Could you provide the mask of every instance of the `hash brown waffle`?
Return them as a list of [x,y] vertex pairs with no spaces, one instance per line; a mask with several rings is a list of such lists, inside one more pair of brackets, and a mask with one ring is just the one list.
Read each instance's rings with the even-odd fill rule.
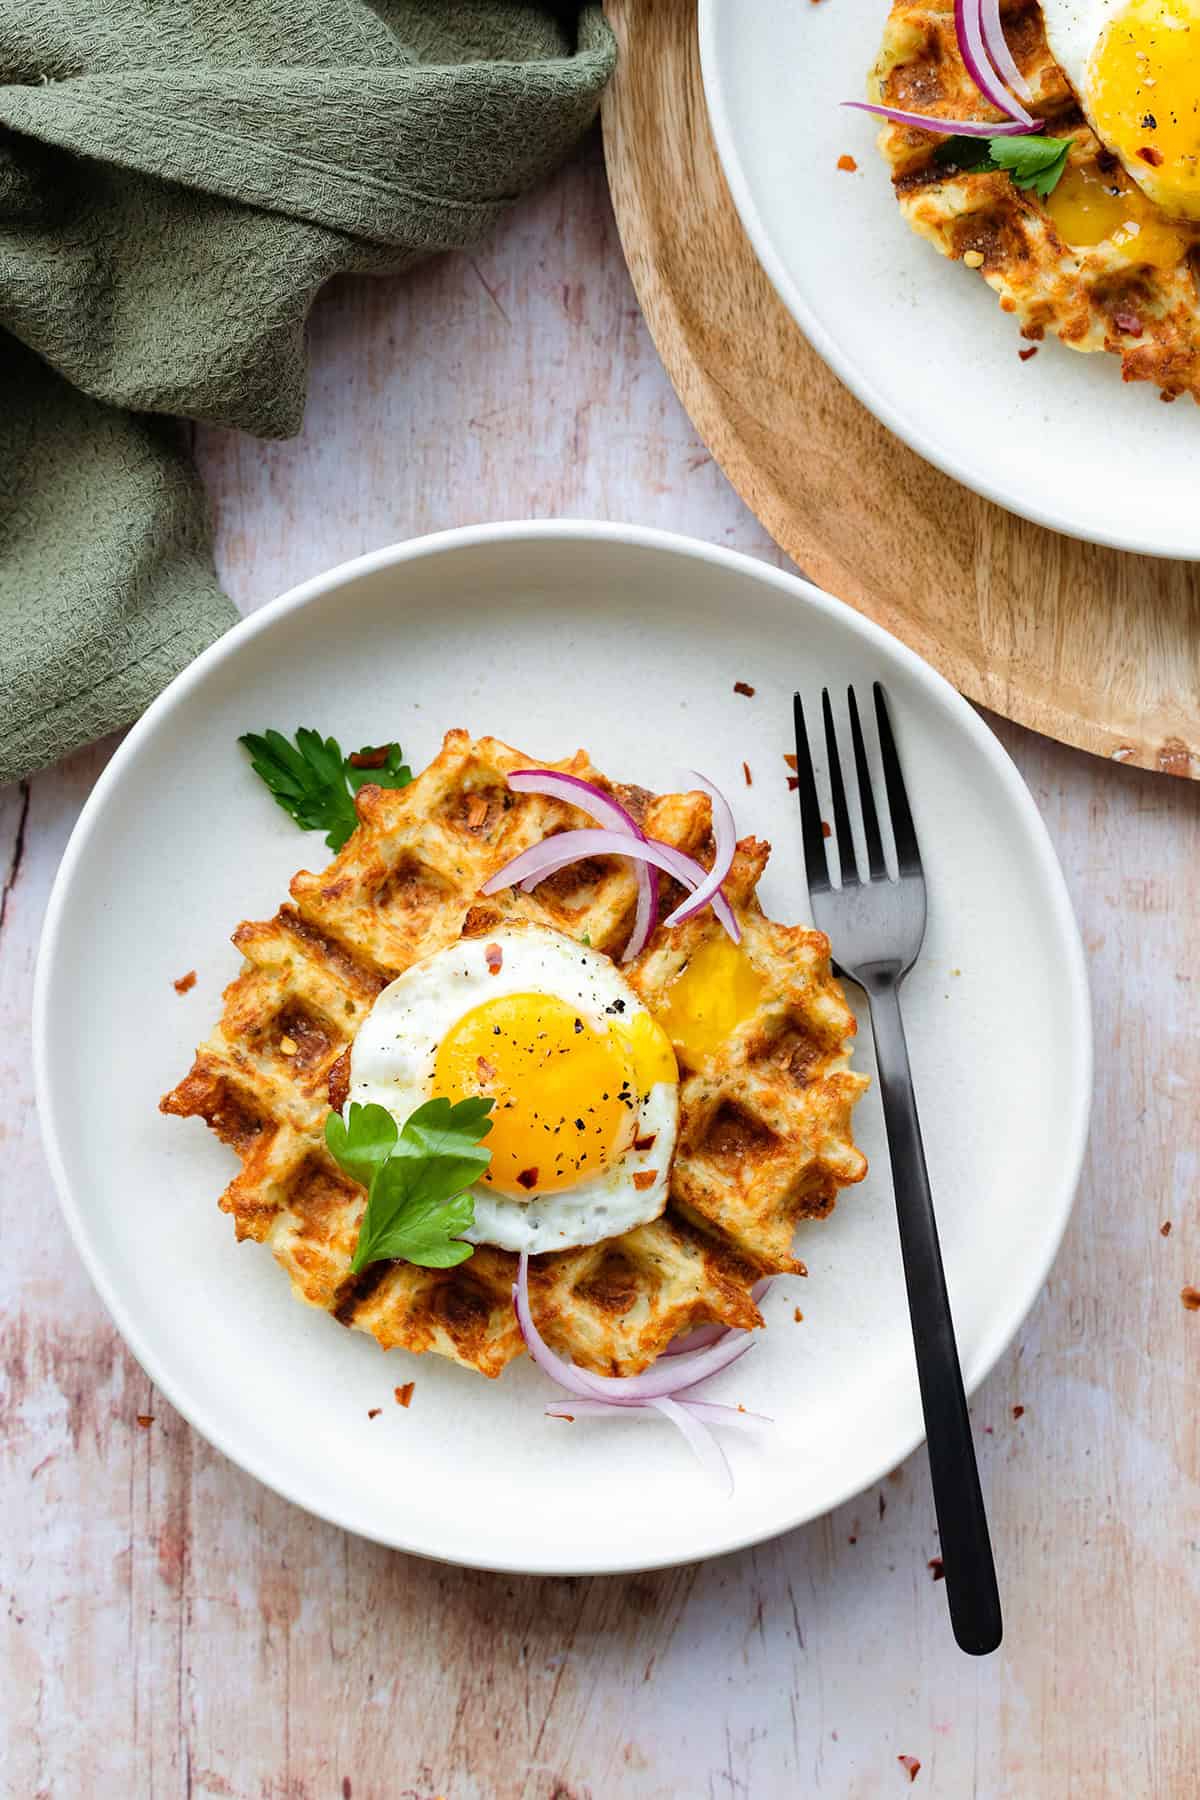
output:
[[[624,860],[604,859],[567,868],[527,896],[509,892],[479,903],[478,887],[515,854],[554,831],[590,822],[568,805],[506,787],[510,770],[551,766],[609,787],[581,751],[567,762],[542,766],[497,740],[451,731],[431,766],[401,791],[364,786],[356,797],[360,827],[324,873],[299,872],[291,884],[292,901],[267,922],[241,924],[232,937],[247,962],[225,992],[223,1017],[161,1110],[204,1119],[240,1156],[243,1166],[219,1202],[235,1219],[237,1236],[269,1243],[300,1297],[390,1347],[436,1352],[495,1377],[523,1348],[510,1303],[516,1256],[487,1246],[450,1271],[386,1262],[349,1273],[365,1194],[327,1157],[322,1132],[329,1106],[342,1105],[349,1046],[381,989],[417,959],[506,919],[539,922],[618,957],[632,927],[637,882]],[[763,1322],[749,1290],[762,1275],[797,1270],[790,1247],[797,1220],[828,1214],[840,1186],[861,1180],[867,1165],[851,1139],[850,1113],[867,1080],[847,1067],[855,1021],[831,970],[823,934],[766,920],[754,895],[770,846],[752,838],[741,841],[725,890],[743,925],[745,953],[764,977],[767,999],[718,1053],[681,1072],[679,1138],[667,1210],[660,1218],[600,1244],[534,1258],[529,1281],[539,1326],[556,1349],[596,1372],[627,1374],[645,1368],[677,1334],[708,1321],[748,1328]],[[711,861],[711,810],[704,794],[654,796],[639,788],[611,788],[652,835]],[[625,973],[652,1011],[684,963],[720,928],[708,910],[670,932],[658,931]],[[677,903],[681,891],[664,882],[662,913]]]
[[[940,140],[929,133],[888,122],[877,140],[891,167],[897,200],[910,226],[952,260],[971,259],[1030,341],[1052,333],[1079,352],[1106,350],[1121,356],[1123,379],[1153,381],[1168,399],[1187,392],[1200,399],[1200,313],[1192,254],[1200,233],[1177,227],[1142,196],[1121,165],[1088,128],[1069,84],[1051,55],[1036,0],[1010,0],[1001,7],[1007,42],[1034,95],[1029,107],[1053,136],[1072,138],[1065,181],[1099,185],[1155,230],[1075,248],[1065,241],[1045,200],[1018,189],[1005,171],[963,171],[936,159]],[[894,0],[869,88],[871,99],[892,107],[952,119],[1002,119],[971,82],[958,48],[951,0],[932,5]]]

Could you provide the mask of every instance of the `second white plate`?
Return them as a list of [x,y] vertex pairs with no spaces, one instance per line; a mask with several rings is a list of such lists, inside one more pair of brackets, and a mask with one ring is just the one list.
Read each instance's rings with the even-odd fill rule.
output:
[[[845,111],[839,102],[861,99],[882,38],[890,0],[813,5],[795,0],[699,0],[701,56],[710,117],[722,164],[743,224],[770,279],[809,340],[846,385],[885,425],[935,465],[986,497],[1039,523],[1100,544],[1169,557],[1200,558],[1200,413],[1188,398],[1165,406],[1149,383],[1123,385],[1118,360],[1109,354],[1078,354],[1049,337],[1034,360],[1019,361],[1023,340],[987,285],[911,232],[895,204],[886,163],[875,148],[876,124],[867,115]],[[838,157],[848,152],[857,160],[857,173],[839,171]]]
[[[1066,1223],[1082,1154],[1090,1089],[1090,1042],[1082,951],[1058,867],[1033,801],[989,730],[941,678],[878,628],[795,578],[730,553],[653,532],[590,524],[485,526],[385,549],[302,586],[236,628],[175,681],[116,752],[73,834],[49,907],[38,971],[34,1055],[44,1140],[68,1220],[102,1297],[149,1375],[199,1431],[255,1475],[317,1513],[382,1542],[463,1563],[544,1573],[602,1572],[692,1560],[766,1537],[827,1510],[898,1463],[921,1438],[921,1418],[878,1100],[870,1093],[855,1118],[872,1174],[799,1242],[811,1277],[779,1281],[766,1301],[768,1328],[750,1355],[711,1384],[712,1395],[775,1415],[779,1429],[765,1444],[731,1441],[738,1486],[732,1502],[710,1489],[677,1435],[640,1419],[565,1425],[542,1417],[552,1386],[523,1358],[494,1383],[437,1358],[391,1353],[296,1302],[268,1251],[236,1239],[216,1203],[237,1162],[199,1123],[161,1117],[157,1099],[186,1069],[240,963],[228,935],[240,918],[270,916],[296,868],[328,860],[319,835],[302,835],[274,804],[236,743],[242,731],[315,725],[348,745],[399,738],[415,767],[430,759],[450,725],[499,734],[536,757],[560,757],[582,743],[613,776],[663,787],[696,766],[727,788],[741,828],[775,843],[761,898],[783,920],[805,915],[799,824],[787,776],[792,690],[887,682],[930,878],[928,946],[906,990],[907,1021],[967,1383],[977,1383],[1009,1340],[1042,1283]],[[416,1381],[410,1410],[393,1404],[394,1385]],[[181,997],[171,982],[194,967],[198,983]],[[856,1056],[870,1070],[869,1032]]]

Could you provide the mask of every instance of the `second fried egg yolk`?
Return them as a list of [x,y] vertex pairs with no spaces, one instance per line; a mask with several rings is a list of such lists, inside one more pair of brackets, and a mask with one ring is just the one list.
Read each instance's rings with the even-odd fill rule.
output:
[[666,991],[665,1005],[659,1011],[660,1022],[687,1064],[697,1067],[721,1049],[738,1027],[757,1012],[766,984],[743,950],[723,935],[704,942]]
[[1164,213],[1171,217],[1200,220],[1200,0],[1130,0],[1114,12],[1096,43],[1087,67],[1085,109],[1096,133],[1121,160]]
[[601,1031],[556,995],[517,992],[487,1001],[462,1016],[442,1038],[435,1059],[434,1092],[455,1101],[482,1094],[493,1098],[493,1127],[485,1143],[493,1154],[482,1182],[502,1193],[524,1198],[565,1190],[611,1165],[627,1149],[636,1129],[639,1099],[658,1083],[678,1080],[674,1056],[661,1030],[647,1014],[635,1013],[627,1022],[619,1014]]
[[1045,204],[1060,237],[1071,248],[1091,248],[1108,240],[1129,260],[1168,270],[1180,264],[1197,238],[1197,231],[1164,218],[1137,189],[1106,181],[1093,168],[1069,166]]

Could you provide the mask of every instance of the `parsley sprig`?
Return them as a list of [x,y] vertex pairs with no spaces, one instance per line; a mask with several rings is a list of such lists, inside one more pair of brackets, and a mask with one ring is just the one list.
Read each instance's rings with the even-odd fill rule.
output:
[[293,745],[278,730],[245,734],[238,740],[249,752],[254,769],[268,787],[279,805],[303,828],[325,831],[327,848],[339,852],[358,824],[353,797],[366,782],[389,788],[404,788],[412,779],[411,770],[404,764],[399,744],[367,747],[346,757],[333,737],[323,739],[315,729],[299,728]]
[[1015,186],[1023,191],[1032,191],[1047,199],[1063,175],[1073,140],[1039,135],[1003,136],[982,140],[961,136],[952,136],[934,153],[938,162],[951,164],[964,172],[1008,171]]
[[491,1152],[479,1145],[491,1129],[491,1098],[471,1097],[454,1104],[439,1096],[416,1108],[400,1130],[389,1112],[380,1105],[351,1103],[345,1116],[332,1112],[325,1121],[326,1146],[341,1169],[369,1191],[351,1267],[355,1274],[380,1259],[400,1259],[428,1268],[452,1267],[472,1256],[472,1246],[459,1240],[474,1221],[474,1200],[468,1190],[489,1164]]

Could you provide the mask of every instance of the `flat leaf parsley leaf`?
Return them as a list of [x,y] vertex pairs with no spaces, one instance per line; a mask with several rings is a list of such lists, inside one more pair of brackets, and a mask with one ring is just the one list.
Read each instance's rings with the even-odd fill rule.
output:
[[1073,140],[1053,138],[1039,135],[1004,136],[981,140],[958,136],[949,138],[935,153],[935,160],[953,165],[964,172],[1008,170],[1015,186],[1024,191],[1033,191],[1043,198],[1048,198],[1063,175]]
[[489,1164],[491,1152],[479,1145],[491,1129],[491,1099],[474,1096],[454,1104],[439,1096],[415,1110],[400,1131],[388,1111],[379,1105],[351,1103],[346,1118],[335,1112],[326,1118],[325,1135],[328,1150],[343,1171],[369,1191],[351,1267],[354,1273],[381,1259],[403,1260],[426,1267],[445,1268],[461,1263],[473,1253],[473,1247],[459,1238],[474,1222],[474,1201],[468,1190]]
[[238,740],[250,754],[252,765],[280,805],[302,828],[325,831],[327,847],[337,853],[358,825],[353,796],[368,781],[387,788],[405,787],[412,778],[398,744],[365,748],[345,757],[335,738],[323,738],[313,729],[299,728],[293,745],[278,730],[245,734]]

